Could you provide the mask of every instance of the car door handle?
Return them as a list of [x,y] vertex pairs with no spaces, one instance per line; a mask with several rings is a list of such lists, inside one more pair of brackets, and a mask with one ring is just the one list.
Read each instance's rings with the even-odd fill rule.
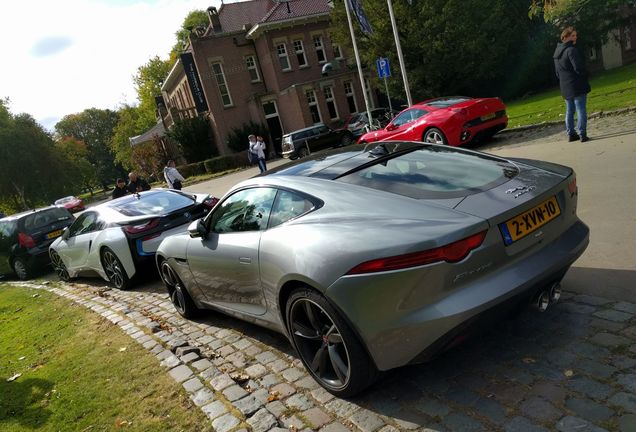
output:
[[92,245],[92,240],[90,240],[88,244],[88,251],[90,252]]
[[244,264],[251,264],[251,258],[247,257],[239,257],[239,263]]

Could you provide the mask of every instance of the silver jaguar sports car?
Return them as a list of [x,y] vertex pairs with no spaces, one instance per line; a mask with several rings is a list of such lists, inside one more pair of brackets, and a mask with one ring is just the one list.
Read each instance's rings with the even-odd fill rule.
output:
[[354,395],[372,383],[380,371],[423,361],[464,339],[479,321],[487,321],[532,301],[542,311],[560,296],[559,283],[572,263],[584,252],[589,240],[589,228],[576,216],[577,190],[575,173],[569,167],[533,160],[506,159],[470,150],[412,142],[389,142],[378,144],[351,146],[318,154],[240,183],[230,190],[206,217],[192,223],[186,233],[165,238],[155,253],[159,271],[177,311],[188,318],[202,309],[215,309],[286,334],[309,372],[325,388],[341,398]]

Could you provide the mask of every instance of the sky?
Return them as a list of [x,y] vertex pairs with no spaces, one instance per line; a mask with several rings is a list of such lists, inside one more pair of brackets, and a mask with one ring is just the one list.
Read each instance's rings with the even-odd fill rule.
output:
[[2,56],[0,67],[0,99],[9,98],[9,109],[13,114],[28,113],[47,129],[52,131],[56,122],[66,115],[80,112],[89,108],[116,109],[125,103],[136,104],[137,100],[133,80],[138,68],[156,55],[165,60],[176,41],[175,34],[191,10],[205,10],[210,6],[220,7],[221,0],[15,0],[3,3],[0,19],[0,36]]

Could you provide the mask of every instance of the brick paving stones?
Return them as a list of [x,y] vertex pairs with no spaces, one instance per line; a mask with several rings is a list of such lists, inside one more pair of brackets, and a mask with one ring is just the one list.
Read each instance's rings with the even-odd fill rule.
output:
[[101,315],[145,347],[165,370],[189,394],[194,405],[205,413],[215,430],[228,432],[249,431],[315,430],[322,432],[359,431],[382,432],[407,431],[511,431],[518,432],[563,431],[635,431],[636,425],[636,305],[600,297],[564,293],[563,301],[542,314],[528,311],[472,338],[461,346],[426,364],[406,367],[386,373],[380,381],[361,396],[348,400],[335,397],[319,386],[303,368],[284,337],[234,319],[215,315],[193,322],[178,316],[162,289],[135,291],[107,290],[103,296],[96,295],[96,287],[76,283],[36,285],[84,306]]

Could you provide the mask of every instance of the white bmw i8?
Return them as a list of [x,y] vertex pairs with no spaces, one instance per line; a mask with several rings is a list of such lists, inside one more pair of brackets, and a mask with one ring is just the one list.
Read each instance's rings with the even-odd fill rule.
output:
[[191,221],[203,218],[219,199],[206,194],[196,194],[164,189],[153,190],[125,196],[91,208],[83,213],[64,231],[63,235],[52,243],[49,250],[52,264],[60,279],[67,281],[74,277],[97,275],[110,282],[118,289],[127,289],[141,265],[146,262],[153,266],[155,252],[163,239],[171,235],[185,232]]

